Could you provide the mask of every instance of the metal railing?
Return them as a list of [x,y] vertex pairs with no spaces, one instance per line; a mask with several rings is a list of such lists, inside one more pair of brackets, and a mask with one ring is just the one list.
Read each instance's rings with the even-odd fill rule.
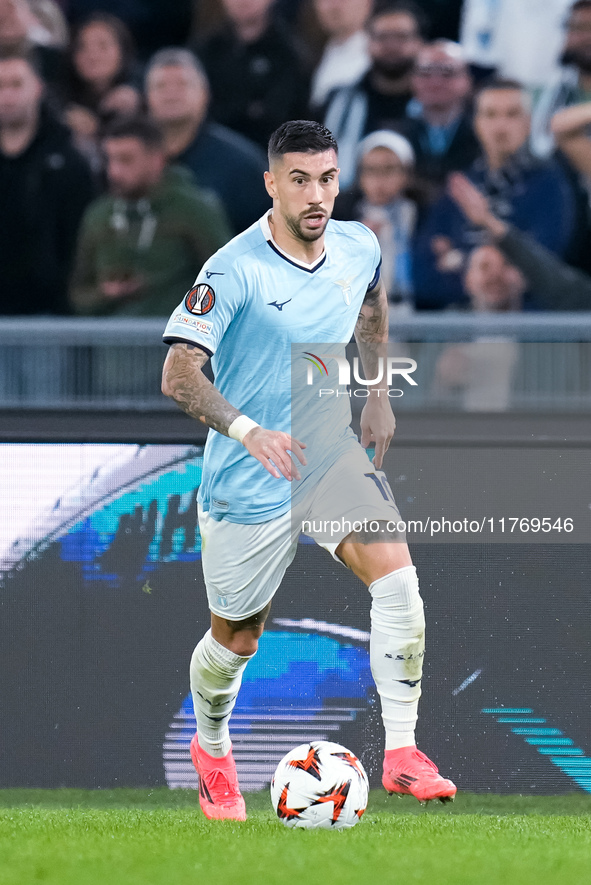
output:
[[[391,335],[396,353],[417,361],[416,386],[395,402],[397,410],[447,409],[469,411],[510,411],[539,410],[583,412],[591,410],[591,313],[521,314],[498,315],[446,313],[391,318]],[[160,341],[167,318],[26,318],[0,318],[0,409],[170,410],[176,407],[160,393],[160,376],[166,349]]]

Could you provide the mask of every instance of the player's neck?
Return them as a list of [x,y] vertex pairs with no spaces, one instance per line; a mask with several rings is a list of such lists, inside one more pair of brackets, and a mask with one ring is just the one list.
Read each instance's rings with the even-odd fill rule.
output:
[[284,253],[298,261],[308,264],[314,264],[323,253],[325,248],[324,234],[316,240],[312,241],[304,241],[297,237],[286,227],[281,218],[277,212],[278,222],[276,222],[272,212],[268,217],[269,227],[275,243]]

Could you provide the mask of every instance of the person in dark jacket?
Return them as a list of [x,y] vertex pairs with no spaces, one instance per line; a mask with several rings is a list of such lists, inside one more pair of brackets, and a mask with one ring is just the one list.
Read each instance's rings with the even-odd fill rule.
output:
[[549,310],[591,310],[591,276],[563,262],[527,234],[502,220],[494,214],[485,195],[478,190],[467,177],[458,172],[450,177],[449,187],[450,195],[460,210],[473,225],[485,231],[507,260],[520,270],[527,280],[529,288],[534,294],[539,307]]
[[64,54],[61,48],[49,42],[49,35],[35,18],[27,0],[0,0],[0,56],[4,57],[16,53],[28,53],[46,84],[52,89],[59,91],[64,73]]
[[266,149],[270,134],[285,120],[306,118],[310,91],[310,66],[306,62],[305,53],[279,18],[275,18],[272,13],[273,0],[222,0],[227,22],[223,28],[195,47],[204,67],[210,84],[212,98],[211,113],[216,121],[240,133]]
[[260,218],[270,207],[270,201],[264,185],[264,175],[267,165],[265,154],[259,147],[243,136],[210,120],[207,116],[210,96],[206,75],[194,54],[184,48],[161,49],[151,60],[146,73],[146,97],[151,116],[164,133],[165,149],[170,160],[190,168],[200,186],[216,193],[224,207],[234,233],[239,233]]
[[416,176],[434,189],[441,188],[449,171],[465,169],[473,163],[482,152],[473,130],[470,103],[472,84],[468,67],[460,45],[447,40],[440,40],[422,47],[417,57],[412,77],[414,99],[407,107],[406,118],[397,129],[408,138],[414,149],[416,161]]
[[180,167],[167,167],[162,136],[155,124],[141,117],[113,121],[104,131],[102,146],[107,162],[109,193],[93,202],[85,213],[78,242],[75,267],[70,294],[73,306],[79,314],[131,316],[164,316],[176,306],[191,287],[200,268],[213,253],[231,238],[224,213],[216,197],[197,188],[190,171]]
[[340,184],[342,188],[349,188],[354,182],[358,146],[363,137],[373,131],[398,128],[405,116],[408,103],[412,99],[411,76],[417,54],[422,46],[426,23],[420,7],[411,0],[385,0],[377,3],[366,24],[369,41],[368,45],[371,65],[366,74],[355,84],[336,89],[329,95],[323,115],[323,122],[334,135],[339,145]]
[[[469,179],[488,196],[494,211],[505,221],[530,234],[535,240],[561,257],[567,253],[576,232],[577,208],[574,190],[562,167],[556,161],[543,161],[533,158],[527,147],[530,130],[529,97],[516,81],[496,80],[482,87],[476,98],[475,130],[484,154],[466,172]],[[486,242],[482,231],[474,228],[447,193],[430,210],[418,230],[414,252],[414,279],[417,309],[440,309],[452,306],[466,306],[468,300],[461,280],[466,258],[473,248]]]
[[87,163],[72,145],[68,129],[55,118],[43,102],[43,83],[28,56],[16,53],[0,60],[0,238],[0,314],[58,314],[67,312],[67,284],[78,228],[83,211],[93,196],[93,182]]
[[65,118],[74,134],[77,146],[88,158],[94,168],[100,171],[101,163],[98,146],[101,128],[117,116],[133,115],[139,112],[142,100],[138,82],[133,38],[124,23],[114,16],[103,13],[97,13],[87,19],[74,31],[69,56],[68,79],[63,91],[62,99],[65,105]]
[[138,46],[139,55],[142,61],[146,60],[156,51],[164,46],[185,44],[188,38],[195,7],[199,8],[202,4],[202,0],[196,3],[195,0],[132,0],[67,0],[67,12],[69,20],[76,25],[90,15],[98,12],[110,13],[123,21],[133,34]]

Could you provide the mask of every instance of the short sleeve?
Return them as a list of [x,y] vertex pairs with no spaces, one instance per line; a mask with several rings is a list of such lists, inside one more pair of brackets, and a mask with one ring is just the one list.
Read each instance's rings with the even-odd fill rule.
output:
[[376,288],[380,280],[382,259],[381,250],[377,237],[370,229],[363,225],[365,230],[369,236],[373,250],[373,254],[372,265],[373,271],[371,279],[366,290],[369,292]]
[[244,299],[244,287],[233,268],[214,255],[204,266],[197,278],[194,285],[187,293],[181,303],[172,314],[163,333],[163,341],[167,344],[182,342],[198,345],[211,356],[215,353],[228,327],[242,306]]

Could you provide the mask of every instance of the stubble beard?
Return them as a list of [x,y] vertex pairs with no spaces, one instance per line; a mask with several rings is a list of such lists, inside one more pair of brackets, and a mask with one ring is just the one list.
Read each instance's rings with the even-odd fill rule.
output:
[[302,227],[302,220],[299,218],[287,217],[285,220],[287,226],[293,235],[302,242],[314,242],[319,239],[324,235],[328,221],[328,217],[325,218],[325,223],[316,230],[304,231]]

